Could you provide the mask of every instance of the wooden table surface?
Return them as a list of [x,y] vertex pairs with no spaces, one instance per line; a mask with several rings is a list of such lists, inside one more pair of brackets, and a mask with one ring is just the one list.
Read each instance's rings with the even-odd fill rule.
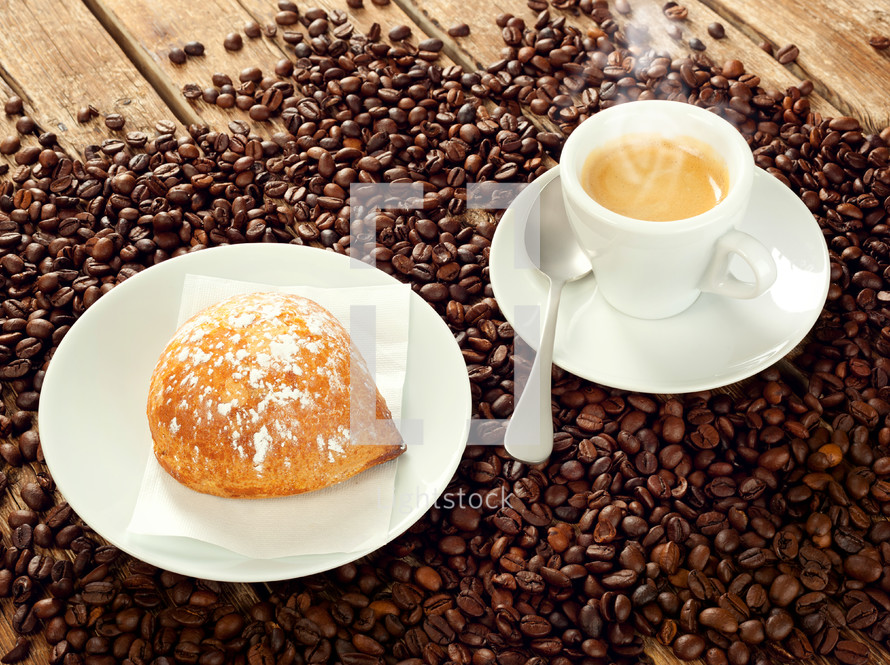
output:
[[[118,112],[126,117],[126,130],[142,130],[153,136],[157,121],[174,121],[181,131],[188,123],[201,122],[223,131],[235,115],[201,102],[189,103],[180,92],[183,84],[209,85],[211,73],[220,71],[235,75],[245,67],[257,66],[268,72],[286,53],[281,38],[244,39],[244,49],[233,53],[223,50],[224,35],[241,30],[248,19],[269,25],[277,10],[273,0],[207,0],[184,2],[177,0],[0,0],[0,100],[14,93],[25,99],[25,109],[42,130],[57,132],[61,146],[75,155],[110,135],[100,118],[81,125],[76,119],[76,109],[91,103],[102,115]],[[698,37],[706,46],[705,54],[716,62],[737,58],[761,77],[764,87],[783,90],[807,79],[813,82],[812,109],[829,116],[853,115],[870,131],[880,131],[890,124],[890,50],[877,50],[868,44],[872,35],[890,36],[890,4],[885,0],[680,0],[688,10],[680,41],[670,36],[660,0],[629,0],[630,14],[617,16],[618,22],[647,26],[651,46],[679,55],[691,52],[687,41]],[[504,45],[494,17],[505,11],[533,21],[536,12],[522,0],[396,0],[383,6],[367,0],[363,9],[349,10],[344,0],[299,0],[300,9],[316,6],[346,11],[357,30],[366,31],[377,21],[386,35],[389,26],[409,24],[417,41],[427,35],[441,38],[445,44],[442,60],[472,70],[498,60]],[[237,607],[247,607],[266,592],[263,585],[226,585],[226,597]],[[194,39],[206,45],[206,55],[175,66],[168,58],[169,50]],[[9,599],[0,600],[0,653],[6,652],[17,639],[9,624],[13,609]],[[800,53],[795,62],[782,66],[763,47],[776,50],[788,44],[799,46]],[[8,513],[24,504],[14,491],[0,501],[0,523],[5,524]],[[28,662],[46,664],[50,647],[37,635]],[[666,650],[652,641],[647,650],[658,663],[677,662]],[[448,36],[447,28],[457,21],[470,25],[470,36],[455,39]],[[0,113],[0,137],[16,133],[13,119]],[[580,27],[594,26],[590,18],[576,11],[563,12]],[[713,22],[723,23],[726,37],[718,40],[708,35],[707,26]],[[268,135],[282,128],[279,120],[257,125],[256,132]],[[33,475],[40,465],[14,470],[20,480]],[[22,139],[25,145],[37,144],[35,134]]]

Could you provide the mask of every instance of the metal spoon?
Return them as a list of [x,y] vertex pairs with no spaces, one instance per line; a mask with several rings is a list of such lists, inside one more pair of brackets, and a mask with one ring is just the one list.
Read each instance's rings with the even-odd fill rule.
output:
[[[585,276],[591,271],[589,260],[577,242],[566,215],[560,186],[557,177],[546,183],[540,192],[540,205],[531,207],[539,213],[540,224],[536,224],[534,219],[516,220],[517,235],[524,225],[524,246],[532,262],[550,281],[541,340],[525,388],[516,403],[505,433],[504,443],[507,451],[516,459],[532,464],[546,460],[553,451],[553,427],[551,407],[551,368],[558,310],[562,290],[565,284]],[[539,257],[532,250],[539,247]]]

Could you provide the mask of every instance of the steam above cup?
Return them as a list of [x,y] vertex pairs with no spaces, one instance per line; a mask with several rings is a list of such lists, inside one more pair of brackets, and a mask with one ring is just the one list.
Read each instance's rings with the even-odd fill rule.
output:
[[[591,262],[601,294],[615,309],[637,318],[658,319],[676,315],[691,306],[703,291],[734,298],[754,298],[765,292],[776,279],[776,267],[769,250],[755,238],[736,229],[746,211],[753,184],[754,162],[750,148],[736,128],[708,110],[680,102],[649,100],[624,103],[595,114],[578,126],[567,139],[560,160],[560,178],[566,210],[573,232]],[[694,197],[706,196],[697,159],[712,160],[714,203],[696,207]],[[730,271],[733,256],[737,256],[749,266],[750,278],[742,281]],[[604,193],[584,180],[592,178],[611,179]]]

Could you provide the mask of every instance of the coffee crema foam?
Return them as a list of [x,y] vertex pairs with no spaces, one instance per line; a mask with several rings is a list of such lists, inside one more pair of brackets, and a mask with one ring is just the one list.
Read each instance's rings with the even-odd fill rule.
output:
[[699,215],[711,209],[725,197],[729,187],[728,167],[711,146],[691,136],[668,137],[654,133],[630,134],[606,143],[591,152],[585,160],[580,176],[582,186],[589,196],[608,209],[624,216],[645,221],[674,221]]

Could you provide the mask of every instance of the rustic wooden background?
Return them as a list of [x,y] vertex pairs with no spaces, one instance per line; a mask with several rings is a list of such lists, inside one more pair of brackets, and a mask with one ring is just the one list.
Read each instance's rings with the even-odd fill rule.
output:
[[[208,86],[211,74],[218,71],[234,75],[249,65],[269,70],[286,54],[281,38],[244,39],[244,49],[227,53],[222,46],[224,36],[253,19],[263,25],[272,23],[277,9],[273,0],[203,0],[194,3],[175,0],[0,0],[0,101],[15,93],[25,99],[25,110],[43,130],[57,132],[60,144],[74,154],[110,135],[100,118],[81,125],[74,119],[78,108],[92,103],[102,115],[117,112],[127,117],[126,131],[141,130],[153,135],[155,122],[172,119],[179,128],[196,121],[224,130],[234,114],[200,102],[193,104],[182,98],[181,87],[188,82]],[[813,109],[827,115],[855,115],[868,130],[879,131],[890,124],[890,50],[877,51],[868,44],[871,35],[890,35],[890,2],[882,0],[680,0],[688,10],[681,41],[669,36],[661,0],[629,0],[631,12],[617,19],[647,26],[651,45],[678,55],[690,52],[687,41],[695,36],[707,45],[706,54],[717,62],[738,58],[762,78],[764,86],[782,89],[809,79],[814,83]],[[363,9],[349,10],[344,0],[297,0],[301,10],[313,6],[346,11],[357,30],[366,31],[376,21],[386,30],[397,24],[410,25],[415,41],[434,35],[445,42],[443,59],[473,69],[499,59],[503,43],[494,18],[503,11],[530,19],[536,14],[521,0],[396,0],[382,7],[367,0]],[[225,585],[228,602],[246,608],[266,593],[262,585]],[[170,49],[194,39],[206,45],[206,55],[176,66],[167,58]],[[9,600],[0,601],[0,654],[16,643],[9,622],[13,609]],[[776,50],[787,44],[797,44],[801,53],[794,64],[781,65],[761,47],[766,43]],[[46,641],[37,635],[27,663],[47,663],[49,650]],[[24,505],[15,491],[0,500],[0,523],[5,524],[8,513]],[[647,651],[657,663],[678,663],[667,650],[651,641]],[[458,20],[471,26],[469,37],[449,38],[447,28]],[[9,470],[13,484],[27,481],[36,470],[28,466]],[[717,40],[708,36],[707,25],[717,20],[725,26],[725,38]],[[0,113],[0,137],[15,133],[14,120]],[[890,654],[871,643],[875,662],[890,662]],[[570,11],[571,21],[580,26],[593,25],[588,17]],[[274,120],[257,128],[258,133],[269,134],[281,128]],[[23,145],[36,144],[36,136],[23,138]]]

